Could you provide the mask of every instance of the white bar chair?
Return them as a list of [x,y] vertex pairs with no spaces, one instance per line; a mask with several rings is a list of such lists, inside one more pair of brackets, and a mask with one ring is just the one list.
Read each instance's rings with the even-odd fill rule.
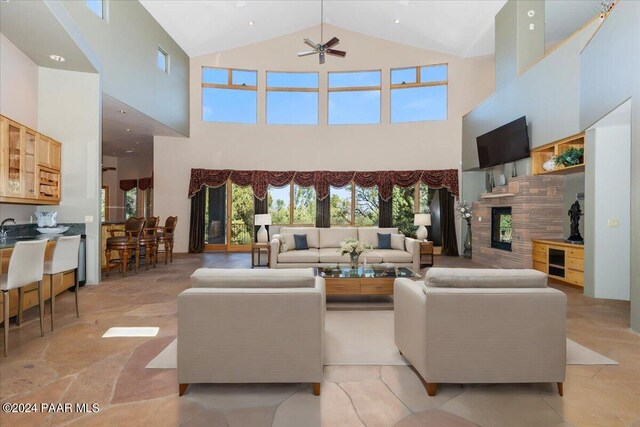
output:
[[41,336],[44,336],[44,328],[43,319],[44,311],[42,278],[43,280],[44,259],[47,240],[41,240],[17,242],[10,257],[7,274],[0,275],[0,290],[3,296],[4,338],[4,356],[7,357],[8,349],[9,305],[9,291],[16,288],[19,290],[18,313],[19,320],[22,310],[22,298],[21,288],[34,282],[38,282],[38,295],[39,313]]
[[78,272],[78,257],[80,242],[80,235],[75,236],[62,236],[57,240],[51,260],[44,263],[44,275],[49,275],[51,314],[51,330],[54,331],[55,290],[54,289],[53,276],[57,274],[73,271],[74,275],[76,315],[79,319],[78,293],[79,289]]

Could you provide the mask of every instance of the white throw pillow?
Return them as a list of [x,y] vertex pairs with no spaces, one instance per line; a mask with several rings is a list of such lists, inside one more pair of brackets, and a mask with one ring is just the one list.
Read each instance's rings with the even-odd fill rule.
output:
[[293,233],[283,233],[282,236],[282,242],[281,246],[282,252],[285,252],[296,249],[295,241]]
[[400,250],[404,251],[405,249],[405,236],[402,234],[391,234],[391,248],[395,250]]

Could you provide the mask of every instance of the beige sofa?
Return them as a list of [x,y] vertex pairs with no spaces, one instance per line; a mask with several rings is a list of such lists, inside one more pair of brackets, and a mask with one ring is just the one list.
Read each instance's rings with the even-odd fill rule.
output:
[[325,285],[323,277],[315,277],[312,269],[269,270],[232,269],[197,269],[191,277],[193,287],[178,295],[178,354],[177,363],[180,396],[186,391],[188,385],[194,383],[312,383],[314,395],[319,395],[323,372],[323,353],[325,298]]
[[[339,250],[341,243],[348,238],[353,238],[371,245],[373,249],[364,253],[360,257],[360,264],[365,261],[369,264],[386,263],[392,263],[397,266],[410,268],[417,272],[420,268],[420,241],[403,236],[399,238],[400,233],[397,228],[359,227],[335,227],[327,228],[305,227],[281,227],[278,234],[273,235],[271,242],[271,249],[270,268],[315,267],[340,264],[348,265],[350,260],[348,255],[340,255]],[[307,234],[308,250],[297,250],[290,247],[293,234]],[[392,249],[378,249],[378,233],[396,235],[392,240]]]
[[566,296],[563,292],[547,287],[547,275],[534,270],[504,270],[431,268],[426,275],[425,282],[397,279],[394,284],[395,341],[398,349],[420,374],[430,396],[435,395],[438,383],[523,383],[547,382],[556,383],[561,396],[566,369]]

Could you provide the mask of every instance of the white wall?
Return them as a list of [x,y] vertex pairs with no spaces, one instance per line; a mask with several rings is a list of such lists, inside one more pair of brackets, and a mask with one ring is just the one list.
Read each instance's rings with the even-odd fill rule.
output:
[[100,146],[101,102],[100,75],[58,70],[46,68],[39,68],[38,122],[40,131],[62,143],[62,200],[59,206],[50,206],[40,207],[41,210],[57,210],[59,221],[83,223],[86,216],[91,217],[91,222],[86,223],[87,273],[87,283],[94,284],[99,282],[100,274],[100,234]]
[[[623,126],[599,127],[589,131],[586,140],[586,156],[588,160],[585,173],[589,191],[586,195],[587,213],[591,215],[586,223],[585,234],[585,259],[593,262],[585,262],[585,293],[593,297],[626,300],[630,298],[630,156],[631,131],[630,125]],[[619,226],[611,226],[610,221],[617,221]]]
[[[187,139],[160,137],[154,138],[155,213],[161,216],[178,215],[180,219],[176,236],[176,252],[187,251],[190,204],[187,195],[191,168],[211,168],[290,170],[304,170],[325,169],[330,170],[459,169],[461,154],[461,117],[495,88],[493,57],[466,59],[398,44],[325,25],[325,33],[340,37],[340,48],[348,52],[346,59],[330,58],[320,67],[315,57],[298,58],[295,53],[304,48],[303,37],[316,36],[319,30],[314,28],[261,43],[191,59],[191,137]],[[389,69],[397,67],[435,64],[449,63],[448,121],[390,124]],[[231,67],[258,70],[258,125],[244,125],[201,122],[201,66]],[[327,71],[382,69],[381,113],[382,120],[380,125],[357,125],[327,126]],[[274,126],[265,124],[265,109],[266,97],[264,88],[267,71],[320,71],[319,126]]]
[[631,314],[630,325],[636,332],[640,332],[640,261],[640,223],[640,109],[637,104],[640,100],[640,21],[640,2],[630,1],[620,1],[581,55],[581,65],[580,69],[581,85],[580,120],[582,128],[587,128],[593,124],[630,98],[632,99],[631,125],[631,178],[630,182],[631,196],[631,249],[630,256],[633,261],[630,266],[631,294]]
[[[38,66],[4,36],[0,32],[0,114],[36,130],[38,129]],[[36,207],[28,205],[0,204],[0,220],[10,217],[14,218],[18,223],[28,223]]]

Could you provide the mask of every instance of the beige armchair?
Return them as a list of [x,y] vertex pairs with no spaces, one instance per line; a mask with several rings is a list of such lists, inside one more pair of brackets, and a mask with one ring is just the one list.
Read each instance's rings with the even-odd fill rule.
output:
[[520,383],[549,382],[556,383],[561,396],[566,369],[566,294],[546,286],[547,278],[545,274],[532,270],[448,269],[431,268],[427,274],[424,283],[398,278],[394,284],[395,341],[398,349],[420,374],[430,396],[435,395],[439,383]]
[[265,270],[198,269],[192,276],[192,287],[178,295],[178,375],[180,396],[184,393],[190,383],[312,383],[314,395],[319,395],[323,372],[323,358],[325,291],[324,278],[314,276],[313,269]]

